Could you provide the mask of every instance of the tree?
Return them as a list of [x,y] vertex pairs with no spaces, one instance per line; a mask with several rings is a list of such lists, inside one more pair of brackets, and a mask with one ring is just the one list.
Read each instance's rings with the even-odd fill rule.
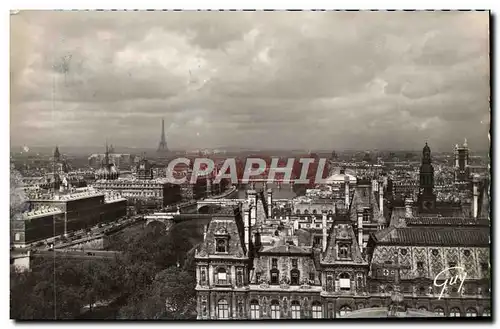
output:
[[140,291],[129,299],[128,304],[121,309],[120,316],[123,319],[192,319],[196,318],[195,313],[196,302],[195,279],[192,274],[182,269],[175,266],[171,266],[157,274],[152,284],[145,291]]
[[22,213],[26,207],[26,197],[25,193],[23,189],[22,176],[19,171],[15,170],[13,165],[11,165],[10,174],[10,219],[21,219]]

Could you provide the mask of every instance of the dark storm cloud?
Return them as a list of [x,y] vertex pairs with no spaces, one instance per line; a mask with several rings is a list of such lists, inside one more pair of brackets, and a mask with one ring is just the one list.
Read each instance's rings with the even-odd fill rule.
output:
[[489,102],[488,14],[469,12],[359,12],[176,12],[25,12],[11,17],[11,135],[13,144],[37,144],[100,145],[106,137],[112,139],[115,144],[154,147],[159,139],[161,118],[165,118],[168,142],[172,148],[189,148],[234,146],[264,148],[420,148],[426,139],[437,149],[448,150],[466,136],[472,148],[484,149],[488,148]]

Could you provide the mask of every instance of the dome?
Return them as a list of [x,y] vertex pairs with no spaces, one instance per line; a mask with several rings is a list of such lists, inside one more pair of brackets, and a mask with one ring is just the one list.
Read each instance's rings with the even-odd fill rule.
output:
[[356,184],[357,180],[355,176],[348,174],[344,174],[336,173],[327,178],[326,177],[325,183],[328,184],[341,184],[345,183],[345,177],[348,177],[350,184]]

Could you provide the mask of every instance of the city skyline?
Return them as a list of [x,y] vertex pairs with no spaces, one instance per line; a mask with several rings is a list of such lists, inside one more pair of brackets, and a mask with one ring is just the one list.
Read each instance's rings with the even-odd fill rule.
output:
[[[114,144],[140,148],[156,148],[159,142],[161,121],[164,117],[167,142],[171,149],[207,149],[234,147],[254,149],[355,149],[420,150],[427,140],[434,151],[450,151],[466,137],[471,150],[487,150],[489,146],[489,17],[487,12],[378,12],[289,12],[275,13],[253,12],[159,12],[23,12],[11,16],[11,145],[36,145],[51,146],[64,143],[78,147],[101,145],[108,137]],[[56,44],[49,45],[43,40],[58,40]]]

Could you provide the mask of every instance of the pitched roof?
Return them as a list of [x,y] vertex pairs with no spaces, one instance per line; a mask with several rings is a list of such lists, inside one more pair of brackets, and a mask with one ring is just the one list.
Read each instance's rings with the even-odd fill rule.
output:
[[[354,232],[351,224],[347,222],[337,223],[334,222],[328,239],[326,251],[321,262],[323,264],[347,264],[351,263],[364,264],[365,262],[362,257],[360,249],[358,245],[356,236]],[[338,259],[337,245],[337,241],[342,240],[351,242],[351,260]]]
[[355,190],[351,204],[351,221],[357,222],[357,212],[369,207],[372,211],[373,217],[374,222],[382,223],[386,223],[385,217],[380,213],[380,209],[377,200],[378,200],[377,196],[372,189],[371,186],[356,186]]
[[409,226],[489,226],[488,221],[481,220],[477,220],[473,218],[457,217],[414,217],[405,219],[406,225]]
[[200,257],[206,257],[209,255],[218,255],[216,252],[216,235],[228,236],[228,253],[223,255],[223,257],[228,257],[245,258],[245,250],[244,241],[242,240],[243,234],[240,233],[238,226],[236,222],[235,216],[223,215],[215,215],[209,223],[206,236],[203,243],[201,244],[199,252],[196,254]]
[[424,227],[414,226],[412,227],[390,227],[374,234],[373,236],[378,244],[405,245],[410,245],[433,246],[437,245],[444,246],[488,246],[490,243],[489,228],[485,227]]
[[273,246],[265,248],[266,249],[261,249],[259,253],[261,254],[265,253],[284,254],[298,254],[309,255],[311,254],[311,250],[307,250],[303,248],[296,246],[285,244],[286,245]]

